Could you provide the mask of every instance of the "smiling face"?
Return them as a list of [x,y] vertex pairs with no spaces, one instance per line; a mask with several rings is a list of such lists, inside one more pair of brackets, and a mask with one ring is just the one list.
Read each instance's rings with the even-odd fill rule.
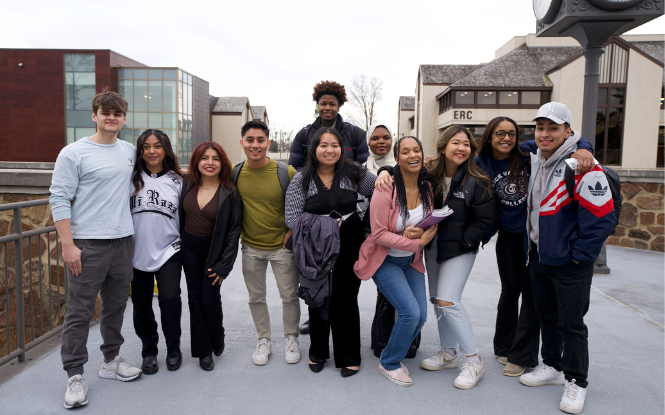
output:
[[258,128],[249,128],[240,142],[242,148],[249,161],[261,161],[266,158],[266,154],[270,146],[270,141],[267,137],[264,131]]
[[166,152],[162,144],[155,135],[151,135],[143,142],[141,150],[143,159],[148,170],[152,173],[156,174],[163,170],[163,161],[166,155]]
[[370,137],[369,141],[369,145],[370,151],[374,154],[378,156],[383,156],[389,153],[392,143],[392,138],[389,132],[386,128],[380,126],[380,127],[375,128]]
[[565,124],[558,124],[547,118],[538,118],[536,121],[535,140],[538,147],[547,158],[553,155],[556,151],[572,133],[571,128],[566,128]]
[[126,122],[126,115],[117,109],[98,108],[97,113],[92,113],[92,121],[97,124],[97,131],[105,132],[105,133],[117,135],[122,128],[122,127]]
[[198,168],[202,176],[207,176],[211,177],[218,176],[221,170],[221,165],[222,165],[220,157],[216,150],[212,148],[208,148],[204,153],[201,159],[198,164]]
[[335,122],[334,121],[337,117],[339,110],[339,102],[337,98],[333,95],[322,95],[318,102],[319,116],[327,123]]
[[[491,143],[493,155],[495,159],[501,160],[509,157],[511,150],[515,147],[517,140],[516,135],[517,131],[514,125],[508,121],[501,121],[496,127],[492,133],[491,138]],[[505,136],[502,138],[497,137],[497,133]],[[509,137],[513,134],[513,138]]]
[[442,153],[446,163],[452,163],[458,166],[466,162],[471,154],[471,147],[469,139],[464,132],[459,132],[454,135],[446,145]]
[[342,150],[339,141],[335,135],[328,133],[321,134],[320,142],[316,150],[316,157],[319,163],[324,166],[334,166],[341,157]]
[[407,173],[411,174],[413,173],[418,174],[422,167],[423,155],[419,143],[412,138],[406,138],[399,142],[399,151],[396,160],[400,167],[402,174]]

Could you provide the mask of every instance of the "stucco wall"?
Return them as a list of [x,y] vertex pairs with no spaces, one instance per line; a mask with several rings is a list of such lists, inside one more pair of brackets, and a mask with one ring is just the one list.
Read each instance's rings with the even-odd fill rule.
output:
[[410,125],[409,118],[414,115],[415,111],[413,110],[398,110],[399,114],[399,124],[397,133],[400,137],[412,135],[412,131]]
[[626,88],[626,97],[624,121],[624,134],[622,146],[622,168],[655,168],[656,164],[658,141],[658,127],[660,115],[659,106],[661,91],[657,86],[662,85],[663,73],[663,68],[631,49],[629,56],[628,78]]
[[573,116],[572,127],[574,130],[581,131],[582,125],[583,103],[584,83],[584,75],[585,58],[579,58],[574,61],[560,70],[558,75],[559,79],[553,86],[552,100],[560,102],[567,106]]
[[237,162],[245,158],[239,144],[241,128],[246,115],[244,112],[240,115],[228,115],[212,114],[212,139],[223,147],[232,163]]
[[439,106],[436,97],[442,91],[448,87],[445,85],[427,85],[422,85],[421,94],[421,114],[419,114],[420,120],[419,133],[418,137],[423,144],[423,148],[426,154],[433,154],[435,149],[436,142],[439,135],[438,130],[438,112]]

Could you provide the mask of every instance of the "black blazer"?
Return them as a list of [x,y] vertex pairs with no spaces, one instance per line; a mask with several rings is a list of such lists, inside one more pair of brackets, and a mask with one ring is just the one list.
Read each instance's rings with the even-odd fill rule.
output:
[[[451,216],[439,223],[437,239],[437,262],[441,263],[443,261],[467,253],[476,251],[484,236],[493,230],[498,223],[497,210],[493,195],[488,192],[476,181],[471,199],[468,206],[464,198],[463,182],[465,178],[470,177],[466,162],[458,168],[452,179],[447,194],[446,203],[454,212]],[[440,209],[443,205],[442,196],[435,196],[435,207]]]
[[[211,268],[217,275],[224,279],[228,276],[232,269],[237,256],[240,236],[242,227],[242,218],[243,206],[241,198],[234,185],[232,191],[220,186],[220,192],[216,220],[211,245],[206,264],[206,275],[211,274],[207,270]],[[182,234],[185,226],[185,213],[183,208],[185,196],[194,186],[193,180],[185,178],[179,202],[180,233]]]

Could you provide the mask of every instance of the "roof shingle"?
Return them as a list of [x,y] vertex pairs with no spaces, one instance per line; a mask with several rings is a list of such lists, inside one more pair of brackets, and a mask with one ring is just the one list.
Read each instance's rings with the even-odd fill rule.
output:
[[424,84],[451,84],[462,78],[483,65],[420,65],[420,71],[421,71]]
[[212,110],[212,112],[224,112],[241,113],[248,102],[248,97],[219,97]]
[[413,96],[400,96],[399,101],[401,111],[402,110],[415,110],[415,97]]

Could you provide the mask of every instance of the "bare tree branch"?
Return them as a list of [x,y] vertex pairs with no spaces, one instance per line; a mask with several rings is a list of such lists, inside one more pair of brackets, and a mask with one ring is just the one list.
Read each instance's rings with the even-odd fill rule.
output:
[[375,77],[368,78],[364,73],[359,76],[353,77],[349,90],[349,98],[348,103],[350,107],[345,113],[344,117],[353,124],[363,127],[367,131],[377,118],[375,109],[377,104],[382,98],[382,90],[383,86],[382,81]]

